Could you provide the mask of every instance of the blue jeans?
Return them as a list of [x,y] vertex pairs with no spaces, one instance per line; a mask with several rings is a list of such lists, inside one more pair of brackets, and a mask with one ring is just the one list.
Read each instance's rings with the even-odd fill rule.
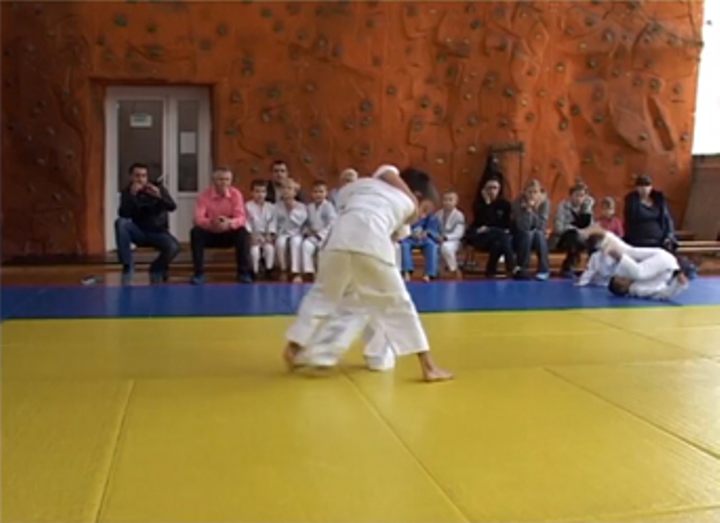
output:
[[544,231],[538,230],[523,231],[515,230],[513,234],[518,265],[522,271],[527,271],[529,264],[531,251],[536,251],[538,259],[538,273],[549,273],[549,253],[546,235]]
[[413,272],[414,268],[412,253],[413,249],[421,249],[425,258],[426,270],[426,274],[431,277],[437,277],[438,273],[439,259],[439,253],[438,244],[433,240],[429,238],[422,239],[410,238],[406,238],[400,242],[401,248],[401,268],[403,272]]
[[153,247],[159,251],[159,255],[150,266],[150,273],[166,276],[170,262],[176,257],[180,250],[179,242],[168,232],[146,232],[139,228],[131,219],[119,218],[115,222],[115,229],[118,259],[126,272],[132,269],[133,263],[132,244],[142,247]]

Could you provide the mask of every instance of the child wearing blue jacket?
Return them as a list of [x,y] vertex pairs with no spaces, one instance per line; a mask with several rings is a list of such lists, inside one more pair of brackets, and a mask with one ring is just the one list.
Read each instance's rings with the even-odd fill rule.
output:
[[416,249],[422,250],[425,261],[425,275],[422,279],[427,282],[437,277],[439,266],[439,246],[442,240],[441,225],[440,221],[433,213],[432,203],[428,201],[423,201],[420,206],[421,217],[411,226],[411,235],[401,241],[401,267],[405,280],[409,281],[414,268],[412,251]]

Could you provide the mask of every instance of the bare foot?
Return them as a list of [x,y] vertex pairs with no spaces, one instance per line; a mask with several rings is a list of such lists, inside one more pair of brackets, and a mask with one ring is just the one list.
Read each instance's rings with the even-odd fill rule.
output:
[[455,271],[455,277],[457,280],[461,280],[463,279],[463,275],[461,271],[459,269]]
[[422,279],[424,280],[422,281],[427,283],[431,281],[431,280],[430,276],[426,275],[424,275]]
[[450,380],[454,377],[452,373],[437,366],[430,355],[429,351],[418,353],[418,357],[420,361],[421,369],[424,381],[429,382],[433,382]]
[[292,280],[292,283],[296,284],[303,283],[303,280],[301,276],[299,275],[295,275]]
[[404,281],[406,282],[410,282],[411,280],[411,276],[409,272],[405,272],[407,273],[404,273]]
[[300,345],[294,342],[288,342],[288,343],[283,351],[282,356],[289,370],[292,371],[300,366],[295,361],[297,356],[303,348]]
[[452,380],[454,377],[451,372],[436,366],[431,369],[423,369],[423,377],[424,381],[429,382],[436,382],[441,381]]

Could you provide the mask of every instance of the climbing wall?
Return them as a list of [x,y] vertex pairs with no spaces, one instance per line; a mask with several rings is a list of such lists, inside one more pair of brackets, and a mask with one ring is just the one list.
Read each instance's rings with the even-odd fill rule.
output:
[[94,253],[103,250],[103,89],[109,84],[199,84],[211,86],[213,101],[213,149],[215,162],[230,165],[239,175],[239,186],[246,188],[251,178],[266,174],[272,158],[287,159],[293,174],[306,184],[316,177],[334,178],[339,169],[351,165],[365,172],[382,162],[410,163],[433,172],[442,187],[459,189],[463,205],[468,208],[490,147],[511,148],[522,143],[523,155],[507,152],[502,158],[514,194],[528,178],[540,178],[556,202],[577,177],[587,181],[596,196],[622,195],[630,189],[635,172],[649,172],[668,195],[678,219],[684,211],[690,177],[691,147],[703,3],[696,1],[592,1],[568,2],[225,2],[2,2],[3,45],[3,238],[5,255]]

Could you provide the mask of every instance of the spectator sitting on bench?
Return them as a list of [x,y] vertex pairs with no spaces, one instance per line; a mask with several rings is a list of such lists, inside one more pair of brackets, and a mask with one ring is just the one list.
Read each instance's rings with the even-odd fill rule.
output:
[[670,214],[666,199],[663,193],[653,188],[651,179],[648,175],[637,176],[635,183],[635,190],[628,194],[625,199],[625,241],[632,246],[641,247],[661,247],[673,252],[677,249],[677,242],[675,237],[673,220]]
[[306,205],[296,200],[296,196],[300,188],[299,183],[289,177],[285,181],[280,195],[281,199],[276,205],[277,228],[276,253],[278,264],[283,278],[287,279],[287,270],[291,272],[292,283],[302,283],[301,270],[301,253],[303,237],[303,232],[308,216]]
[[521,196],[512,203],[513,226],[513,236],[519,269],[515,274],[516,279],[529,279],[528,270],[531,250],[535,250],[538,258],[538,271],[535,278],[543,281],[549,279],[549,257],[546,233],[546,229],[550,210],[550,205],[546,193],[538,180],[530,180],[526,186]]
[[[275,160],[271,167],[272,179],[268,182],[267,189],[267,201],[273,203],[277,203],[280,201],[281,197],[282,188],[286,180],[290,179],[288,163],[282,160]],[[298,190],[295,199],[303,203],[305,200],[301,190]]]
[[251,283],[249,255],[249,234],[246,228],[246,214],[243,196],[239,190],[232,186],[233,175],[229,168],[217,168],[213,174],[213,185],[198,196],[194,212],[195,226],[191,231],[191,245],[194,273],[191,279],[192,284],[201,284],[205,282],[204,267],[204,248],[209,247],[235,248],[237,269],[237,280],[242,283]]
[[600,226],[605,230],[613,233],[620,238],[624,237],[624,229],[622,221],[615,214],[615,210],[616,206],[614,198],[609,196],[602,199],[601,202],[600,216],[597,221]]
[[567,253],[561,268],[561,276],[572,279],[580,263],[581,254],[586,248],[586,242],[577,231],[591,225],[593,221],[593,213],[594,199],[589,195],[587,186],[583,182],[578,182],[569,189],[569,198],[560,202],[557,210],[552,237],[550,242],[550,246]]
[[497,273],[497,267],[500,257],[504,257],[507,274],[512,276],[517,270],[515,254],[512,243],[511,228],[511,204],[500,195],[502,186],[500,179],[491,177],[487,179],[481,194],[481,198],[474,203],[474,219],[467,233],[466,242],[475,249],[487,251],[489,255],[485,271],[487,277],[494,277]]
[[247,221],[247,228],[251,236],[251,242],[250,253],[253,273],[257,276],[261,273],[261,258],[264,263],[265,274],[270,273],[274,267],[275,261],[275,243],[277,228],[275,204],[266,201],[267,191],[267,183],[263,180],[258,179],[253,181],[251,185],[252,195],[252,200],[246,203]]
[[443,197],[443,208],[435,214],[440,223],[441,231],[441,241],[440,250],[442,258],[446,265],[448,270],[457,277],[460,277],[460,272],[458,268],[457,255],[462,240],[465,234],[466,224],[464,214],[457,208],[458,200],[458,194],[453,191],[447,191]]
[[411,236],[400,240],[402,270],[405,280],[409,282],[414,269],[412,250],[417,249],[422,250],[425,261],[425,273],[423,280],[427,282],[438,276],[438,268],[439,246],[441,239],[441,229],[440,222],[433,212],[434,206],[430,200],[423,200],[419,206],[420,218],[411,225]]
[[315,260],[317,252],[327,236],[331,227],[337,216],[334,204],[327,200],[327,185],[325,181],[318,180],[313,183],[311,196],[313,200],[307,206],[307,213],[308,215],[303,234],[304,238],[302,242],[302,270],[305,276],[309,279],[313,278],[315,273]]
[[164,186],[148,181],[148,166],[141,163],[135,163],[129,169],[131,181],[127,188],[122,191],[118,218],[115,223],[115,230],[118,259],[122,266],[122,286],[131,284],[134,270],[132,244],[142,247],[152,247],[158,250],[159,254],[149,267],[150,283],[155,284],[167,281],[169,264],[176,257],[180,250],[179,242],[170,234],[168,224],[168,213],[176,210],[176,204]]

